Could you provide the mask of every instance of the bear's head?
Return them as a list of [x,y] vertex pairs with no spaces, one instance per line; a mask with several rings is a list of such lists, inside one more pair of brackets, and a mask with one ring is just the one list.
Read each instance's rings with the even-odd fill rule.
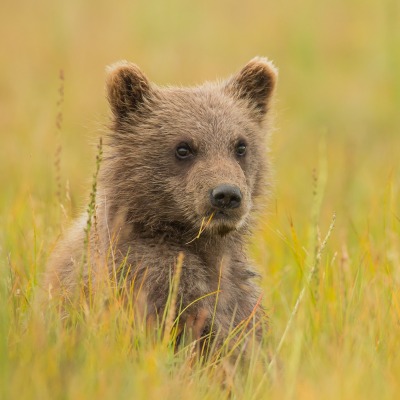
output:
[[135,64],[122,61],[108,68],[107,87],[108,98],[112,113],[112,125],[104,178],[107,196],[112,204],[128,210],[126,222],[139,223],[153,230],[168,226],[181,228],[183,233],[194,234],[208,221],[208,226],[204,233],[224,235],[234,230],[240,230],[246,226],[255,203],[268,185],[266,179],[268,167],[266,148],[266,119],[277,78],[277,72],[272,63],[263,58],[254,58],[238,73],[226,80],[190,88],[167,87],[161,88],[151,83]]

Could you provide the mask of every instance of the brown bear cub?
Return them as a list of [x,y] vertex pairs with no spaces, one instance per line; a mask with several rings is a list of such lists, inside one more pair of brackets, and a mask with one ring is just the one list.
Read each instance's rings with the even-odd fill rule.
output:
[[161,88],[150,82],[136,65],[124,61],[108,67],[107,86],[108,99],[112,113],[111,127],[99,175],[96,199],[96,221],[87,240],[87,215],[81,217],[55,250],[47,274],[45,288],[50,298],[61,297],[64,304],[71,302],[77,289],[96,291],[96,281],[105,276],[144,308],[148,321],[159,321],[165,310],[178,259],[182,259],[175,306],[181,328],[197,338],[216,338],[220,346],[233,329],[244,327],[243,335],[251,330],[260,337],[265,319],[260,302],[260,292],[253,280],[255,276],[246,255],[246,242],[252,225],[251,218],[269,185],[268,160],[266,154],[267,116],[278,73],[272,63],[263,58],[254,58],[241,70],[227,80],[189,88],[171,87]]

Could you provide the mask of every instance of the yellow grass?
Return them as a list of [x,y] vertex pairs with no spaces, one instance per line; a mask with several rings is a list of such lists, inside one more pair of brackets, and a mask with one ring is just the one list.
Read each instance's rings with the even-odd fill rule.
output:
[[[0,398],[10,399],[124,399],[216,399],[233,398],[256,399],[273,398],[318,399],[395,399],[400,397],[400,73],[400,3],[394,0],[282,1],[135,1],[114,3],[105,1],[27,2],[2,1],[0,5],[0,224]],[[116,295],[108,308],[87,309],[66,327],[51,309],[43,319],[31,315],[32,298],[48,257],[63,230],[89,203],[90,178],[96,169],[96,145],[107,121],[107,106],[104,95],[104,66],[122,58],[134,61],[158,84],[193,84],[232,73],[257,54],[270,57],[280,69],[272,152],[276,183],[268,213],[260,217],[260,225],[251,242],[251,253],[262,275],[263,301],[271,320],[262,350],[255,349],[247,366],[213,362],[200,366],[193,361],[193,350],[186,346],[176,356],[161,331],[151,337]],[[332,230],[332,215],[337,217]]]

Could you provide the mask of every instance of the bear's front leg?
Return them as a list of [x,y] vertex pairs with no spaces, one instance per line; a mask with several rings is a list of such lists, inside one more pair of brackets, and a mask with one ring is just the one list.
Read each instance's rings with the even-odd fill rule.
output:
[[[189,337],[193,340],[200,339],[209,326],[216,294],[215,290],[210,287],[204,265],[197,257],[190,254],[185,254],[176,249],[160,245],[155,252],[152,247],[142,246],[135,246],[135,251],[131,250],[127,260],[128,267],[121,272],[127,276],[120,276],[119,280],[125,282],[129,295],[133,297],[135,305],[146,320],[148,325],[157,329],[175,329],[178,337],[186,342]],[[183,255],[179,262],[179,254]]]

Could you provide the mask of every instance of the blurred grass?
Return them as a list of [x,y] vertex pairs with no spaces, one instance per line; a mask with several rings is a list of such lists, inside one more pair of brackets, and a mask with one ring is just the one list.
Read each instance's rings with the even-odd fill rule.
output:
[[[282,347],[277,374],[265,375],[266,368],[255,363],[249,372],[233,374],[232,394],[239,398],[398,398],[400,391],[400,207],[399,203],[400,101],[400,3],[394,0],[272,1],[251,0],[247,2],[124,1],[116,5],[103,1],[36,2],[3,0],[0,5],[0,129],[2,140],[0,147],[0,298],[0,398],[225,398],[229,391],[220,385],[218,371],[189,369],[183,356],[175,360],[165,349],[148,346],[132,352],[119,315],[108,315],[109,320],[89,321],[79,330],[64,330],[56,321],[46,328],[30,317],[29,303],[40,272],[62,229],[83,209],[95,164],[95,145],[107,121],[107,107],[104,95],[104,67],[121,58],[136,62],[157,83],[193,84],[231,74],[255,55],[265,55],[274,60],[281,71],[276,105],[276,129],[273,142],[276,187],[268,213],[263,218],[250,247],[263,275],[264,298],[272,323],[267,345],[273,353],[278,344],[307,275],[315,246],[315,190],[319,191],[322,202],[316,216],[322,239],[326,234],[334,211],[338,217],[311,288],[307,292]],[[56,193],[58,174],[65,212],[61,211]],[[57,147],[61,146],[59,173],[54,165]],[[60,69],[64,75],[64,96],[60,96]],[[63,116],[60,130],[56,123],[59,112]]]

